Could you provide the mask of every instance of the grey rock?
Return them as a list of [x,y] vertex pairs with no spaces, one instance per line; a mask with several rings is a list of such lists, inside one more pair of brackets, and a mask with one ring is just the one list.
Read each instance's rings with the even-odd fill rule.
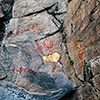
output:
[[0,80],[3,80],[7,77],[7,73],[4,68],[0,66]]
[[[63,72],[62,69],[63,66],[58,62],[54,63],[55,62],[48,62],[43,59],[43,57],[49,54],[53,54],[55,52],[60,53],[60,51],[59,47],[62,42],[62,35],[60,31],[59,30],[60,26],[63,19],[62,14],[67,11],[64,0],[63,2],[59,0],[49,0],[51,1],[43,0],[15,0],[15,2],[6,0],[2,2],[3,6],[2,5],[3,11],[8,15],[4,18],[8,18],[8,23],[4,23],[5,25],[4,37],[2,42],[2,46],[0,48],[0,63],[4,68],[5,70],[1,69],[1,79],[3,78],[2,76],[7,73],[7,77],[3,80],[5,81],[0,81],[0,99],[8,100],[8,98],[11,100],[53,100],[61,98],[61,97],[69,91],[73,89],[73,84],[67,77]],[[55,13],[59,16],[58,21],[53,14],[54,13]],[[61,16],[56,13],[60,13],[62,16]],[[58,10],[56,10],[56,7],[58,7]],[[49,48],[51,49],[47,49],[47,47]],[[60,18],[62,17],[62,20]],[[14,2],[14,7],[13,5]],[[47,39],[48,41],[45,40]],[[60,57],[59,60],[61,59]],[[6,69],[6,73],[5,72]]]
[[13,17],[20,17],[26,15],[30,13],[34,13],[42,10],[47,7],[51,7],[50,6],[55,4],[57,1],[58,0],[51,0],[47,2],[47,0],[29,0],[25,1],[21,0],[19,0],[15,1],[15,2],[13,10]]

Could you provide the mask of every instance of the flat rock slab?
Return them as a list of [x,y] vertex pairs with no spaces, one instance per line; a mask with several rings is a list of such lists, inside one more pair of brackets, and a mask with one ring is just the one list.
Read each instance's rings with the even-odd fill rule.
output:
[[15,2],[13,12],[13,17],[20,17],[26,15],[30,13],[34,13],[42,10],[47,7],[49,7],[55,4],[55,2],[56,4],[58,0],[49,0],[51,1],[43,0],[24,0],[26,1],[22,0],[18,0],[16,1]]
[[[48,8],[51,8],[51,11],[56,11],[56,13],[62,13],[67,11],[67,9],[66,4],[64,0],[49,0],[51,1],[43,0],[16,0],[14,4],[13,11],[13,17],[16,18],[25,16],[29,14],[33,14],[31,13],[35,14],[33,13],[38,13]],[[57,11],[56,9],[57,7]]]

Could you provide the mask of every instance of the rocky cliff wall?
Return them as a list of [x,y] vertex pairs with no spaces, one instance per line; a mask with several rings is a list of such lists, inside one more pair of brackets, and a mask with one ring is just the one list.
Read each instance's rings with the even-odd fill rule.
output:
[[48,0],[0,0],[0,100],[59,100],[57,99],[64,100],[100,100],[100,0]]
[[[66,20],[65,23],[66,27],[65,29],[65,33],[63,33],[64,39],[67,40],[63,42],[64,46],[62,46],[63,57],[62,62],[64,67],[64,71],[68,77],[69,78],[74,82],[76,86],[79,86],[76,91],[72,98],[72,100],[100,100],[100,1],[98,0],[68,0],[67,3],[68,7]],[[66,53],[65,51],[64,47],[66,48]],[[67,99],[70,100],[71,100],[71,98]]]

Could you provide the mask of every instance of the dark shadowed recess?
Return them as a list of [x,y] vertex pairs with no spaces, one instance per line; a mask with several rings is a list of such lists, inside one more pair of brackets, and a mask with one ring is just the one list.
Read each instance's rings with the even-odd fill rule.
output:
[[[76,88],[73,88],[74,89],[68,92],[66,95],[63,96],[62,98],[59,99],[59,100],[76,100],[75,92],[76,92]],[[73,97],[73,98],[72,97]],[[72,99],[71,98],[72,98]]]
[[69,3],[73,0],[68,0],[68,4]]
[[0,43],[3,39],[5,30],[5,26],[4,22],[5,18],[3,17],[1,18],[0,19]]
[[[12,18],[12,8],[13,8],[14,0],[4,0],[0,2],[1,9],[4,15],[4,16],[0,18],[0,44],[2,41],[4,37],[4,33],[5,33],[5,25],[9,23],[10,19]],[[1,45],[1,44],[0,45]]]

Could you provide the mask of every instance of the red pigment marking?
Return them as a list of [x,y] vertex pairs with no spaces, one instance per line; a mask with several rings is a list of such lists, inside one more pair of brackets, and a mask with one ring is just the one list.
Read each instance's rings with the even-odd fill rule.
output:
[[34,24],[34,25],[30,27],[33,31],[33,34],[35,34],[35,33],[40,31],[40,24]]
[[17,36],[20,32],[17,28],[17,30],[16,34]]
[[35,48],[41,52],[42,48],[43,47],[38,45],[40,44],[37,42],[36,41],[36,45],[37,47]]
[[80,66],[82,66],[83,59],[85,51],[86,50],[82,50],[82,46],[81,42],[77,42],[78,55],[79,60],[80,62]]
[[24,29],[20,29],[20,34],[22,34],[22,32],[26,29],[22,28]]
[[24,72],[27,72],[27,69],[24,69]]
[[28,72],[31,73],[33,71],[30,69],[28,69]]
[[20,67],[19,69],[19,73],[20,75],[23,71],[24,73],[24,68],[22,67]]
[[24,74],[25,72],[27,76],[28,74],[28,69],[24,69]]
[[35,66],[34,71],[37,71],[37,68],[39,67]]
[[29,31],[30,30],[29,27],[25,29],[25,31]]
[[25,28],[21,29],[17,29],[16,35],[21,34],[25,31]]
[[45,49],[50,49],[54,48],[54,41],[53,41],[50,39],[46,38],[43,42],[43,45]]
[[85,50],[78,53],[78,57],[80,62],[81,67],[82,65],[83,58],[85,51]]
[[34,24],[34,25],[27,27],[25,27],[22,29],[17,30],[16,34],[17,36],[20,32],[20,34],[25,31],[25,32],[30,31],[31,28],[34,32],[35,34],[37,29],[37,31],[40,31],[40,25],[38,24]]
[[15,66],[13,69],[13,72],[19,72],[19,74],[22,74],[22,72],[26,73],[27,76],[29,74],[27,73],[35,75],[36,73],[36,71],[31,69],[25,69],[22,67],[21,66],[18,70]]
[[13,72],[18,72],[17,68],[15,66],[13,69]]
[[5,33],[5,38],[7,39],[8,34],[10,33],[8,32]]
[[33,24],[35,25],[31,26],[32,30],[39,29],[39,24]]

